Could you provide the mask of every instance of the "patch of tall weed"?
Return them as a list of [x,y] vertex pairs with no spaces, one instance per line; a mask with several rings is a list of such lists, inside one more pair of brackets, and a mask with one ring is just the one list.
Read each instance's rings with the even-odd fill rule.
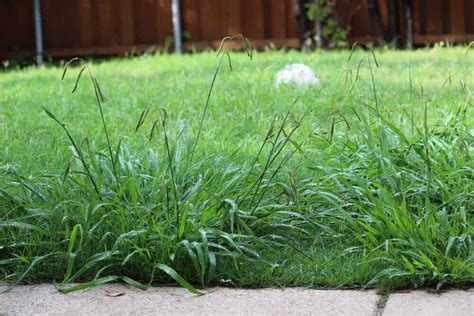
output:
[[474,246],[472,239],[474,229],[472,212],[474,208],[474,162],[473,158],[474,124],[468,113],[471,100],[469,94],[464,104],[459,104],[446,111],[444,116],[430,124],[429,105],[425,103],[423,118],[417,122],[412,111],[401,111],[397,113],[385,113],[379,109],[374,72],[370,69],[373,92],[373,106],[369,104],[362,109],[353,109],[355,119],[349,122],[339,113],[333,113],[325,139],[318,136],[321,152],[313,153],[319,158],[308,164],[314,176],[302,186],[299,203],[306,205],[305,217],[323,227],[327,239],[345,239],[352,240],[353,247],[347,249],[346,253],[359,252],[363,254],[361,265],[371,262],[381,270],[366,285],[383,285],[389,287],[435,285],[439,288],[446,284],[460,284],[472,282],[474,274]]
[[[231,157],[224,157],[217,153],[205,155],[199,147],[199,136],[207,123],[205,119],[215,81],[225,58],[230,63],[229,53],[222,48],[218,54],[220,59],[214,75],[197,132],[193,133],[184,126],[177,131],[168,126],[168,114],[165,108],[156,113],[147,109],[142,112],[135,129],[140,133],[147,125],[147,117],[157,115],[143,135],[148,142],[141,151],[131,151],[122,140],[115,141],[109,136],[103,97],[98,81],[87,64],[80,69],[72,92],[76,91],[83,73],[87,73],[91,81],[105,138],[105,145],[89,142],[86,135],[75,135],[73,126],[69,126],[45,107],[45,114],[62,129],[71,146],[72,155],[62,174],[46,175],[42,178],[26,178],[10,166],[5,166],[0,174],[8,185],[0,191],[0,207],[5,210],[0,219],[0,268],[4,279],[15,285],[22,282],[54,278],[62,292],[68,292],[109,282],[120,280],[143,289],[153,282],[168,282],[172,279],[196,294],[200,293],[194,286],[206,287],[219,282],[219,277],[228,265],[238,270],[243,262],[258,261],[269,265],[256,249],[260,247],[280,247],[288,241],[293,225],[285,222],[284,216],[275,216],[275,209],[284,205],[277,182],[281,181],[283,168],[298,148],[291,138],[303,120],[289,111],[283,117],[275,116],[263,138],[261,147],[253,160],[243,164],[235,164]],[[76,281],[87,282],[77,286],[67,287]],[[63,78],[71,64],[67,63]]]

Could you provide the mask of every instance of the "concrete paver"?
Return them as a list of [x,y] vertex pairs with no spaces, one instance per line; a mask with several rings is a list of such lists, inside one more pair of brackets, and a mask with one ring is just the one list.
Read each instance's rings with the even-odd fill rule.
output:
[[474,291],[468,291],[454,290],[439,294],[423,291],[413,291],[405,293],[395,293],[390,295],[384,309],[383,316],[396,316],[400,315],[407,316],[413,315],[420,316],[467,316],[474,315]]
[[[66,294],[60,294],[52,285],[43,285],[20,286],[5,294],[0,294],[0,314],[13,315],[187,315],[374,315],[379,297],[375,291],[321,290],[295,288],[283,289],[263,289],[253,290],[220,288],[204,296],[194,296],[182,288],[172,287],[154,287],[145,292],[120,284],[111,284],[76,293]],[[124,295],[113,297],[107,296],[106,293],[113,294],[125,293]]]
[[[374,291],[325,290],[297,288],[277,289],[261,289],[253,290],[220,288],[203,296],[196,296],[179,287],[154,287],[145,292],[122,284],[110,284],[66,295],[59,292],[49,283],[29,286],[18,286],[8,293],[0,294],[0,315],[352,315],[381,315],[388,316],[399,315],[408,316],[412,315],[447,316],[474,316],[474,289],[468,291],[454,290],[439,294],[422,291],[415,291],[390,294],[383,310],[377,309],[377,304],[384,300]],[[0,292],[5,289],[6,285],[0,285]]]

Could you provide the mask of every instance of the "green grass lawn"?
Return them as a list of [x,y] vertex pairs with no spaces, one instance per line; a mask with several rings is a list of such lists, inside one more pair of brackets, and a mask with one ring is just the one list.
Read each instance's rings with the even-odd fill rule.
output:
[[[147,56],[131,59],[117,59],[89,64],[99,83],[105,99],[100,103],[109,136],[108,140],[92,84],[85,70],[75,93],[71,93],[81,66],[70,67],[65,79],[61,82],[62,67],[29,68],[0,73],[0,278],[12,283],[54,280],[66,288],[69,282],[90,281],[86,286],[120,280],[136,285],[174,281],[191,289],[189,282],[198,288],[220,284],[232,286],[375,286],[383,288],[458,285],[473,282],[474,138],[471,91],[474,83],[474,52],[458,47],[401,52],[382,50],[375,52],[379,68],[371,54],[357,49],[349,59],[349,51],[307,54],[276,52],[255,53],[251,61],[245,53],[231,54],[233,71],[223,62],[207,107],[206,100],[219,57],[211,52],[180,56]],[[316,69],[322,84],[320,89],[274,88],[273,75],[288,63],[303,62]]]

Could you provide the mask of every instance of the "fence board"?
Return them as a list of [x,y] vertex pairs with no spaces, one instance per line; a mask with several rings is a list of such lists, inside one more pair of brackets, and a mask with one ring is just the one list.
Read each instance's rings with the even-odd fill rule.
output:
[[235,35],[243,33],[242,27],[241,4],[240,0],[230,1],[226,3],[223,7],[223,19],[225,22],[223,27],[227,35]]
[[386,27],[388,27],[389,26],[388,1],[379,1],[379,5],[381,13],[383,25]]
[[287,22],[286,25],[286,33],[288,38],[296,38],[297,36],[297,29],[296,25],[294,9],[293,4],[293,0],[286,0],[285,3],[286,14],[285,18]]
[[424,4],[423,1],[419,0],[415,0],[414,2],[413,0],[413,30],[414,34],[424,34],[423,25],[422,21],[423,21]]
[[260,39],[264,38],[263,4],[262,0],[242,0],[243,27],[244,33],[246,36],[252,39]]
[[443,2],[440,0],[436,0],[432,1],[429,1],[429,5],[426,6],[426,16],[427,14],[426,23],[426,33],[435,35],[438,34],[442,34],[443,30]]
[[93,15],[94,19],[93,24],[98,25],[94,28],[94,33],[95,45],[101,46],[114,45],[115,40],[116,38],[114,29],[113,16],[113,5],[112,0],[102,0],[98,1],[92,1],[93,6]]
[[43,41],[45,48],[52,47],[56,47],[61,46],[60,37],[60,27],[62,27],[62,16],[59,11],[57,7],[50,1],[41,1],[42,19]]
[[156,34],[155,38],[158,43],[163,43],[167,37],[173,36],[172,26],[171,9],[171,0],[157,0],[156,13],[155,28]]
[[219,0],[201,0],[201,26],[203,34],[206,34],[208,39],[218,39],[223,37],[227,35],[226,32],[227,21],[224,21],[223,16],[224,7],[225,3]]
[[441,3],[442,9],[442,16],[441,20],[442,28],[441,34],[449,34],[450,32],[451,25],[450,24],[450,20],[451,10],[453,6],[450,3],[451,0],[442,0],[442,5]]
[[464,9],[465,1],[463,0],[451,0],[450,7],[450,12],[449,19],[450,23],[449,32],[455,34],[461,34],[465,32],[465,18]]
[[262,5],[263,33],[263,38],[271,38],[271,1],[269,0],[262,0]]
[[287,19],[285,13],[285,1],[279,0],[277,1],[271,1],[270,6],[270,31],[271,29],[270,37],[275,38],[286,38],[286,21]]
[[76,9],[76,2],[73,0],[67,0],[59,2],[52,0],[44,0],[41,2],[42,8],[42,25],[44,37],[44,44],[45,48],[52,47],[80,47],[80,42],[78,17],[78,12]]
[[140,44],[154,43],[157,40],[155,27],[157,19],[160,13],[159,3],[155,1],[146,0],[148,1],[134,1],[134,31],[135,43]]
[[0,51],[10,51],[14,52],[28,49],[33,50],[35,45],[34,38],[33,9],[33,2],[28,0],[3,0],[0,4],[0,31]]
[[465,30],[467,34],[474,34],[474,0],[465,0],[465,26]]
[[370,36],[374,36],[374,33],[370,16],[368,12],[368,6],[366,1],[362,0],[355,0],[350,2],[352,2],[354,6],[360,7],[360,9],[355,12],[353,16],[351,21],[351,25],[350,36],[359,37]]
[[94,41],[93,37],[92,20],[92,9],[91,0],[84,0],[82,1],[78,1],[77,3],[79,30],[79,41],[81,47],[88,47],[92,46]]
[[120,32],[120,39],[119,41],[121,45],[132,45],[136,39],[134,35],[135,29],[133,19],[134,8],[133,5],[133,0],[119,0],[118,7],[118,11],[119,11],[118,15],[116,19],[116,24]]
[[[43,15],[44,43],[46,47],[50,46],[76,47],[80,47],[79,35],[79,25],[78,12],[76,9],[76,0],[65,0],[60,2],[53,0],[44,0],[40,2],[46,9],[49,5],[50,10],[44,10],[46,15]],[[49,36],[48,30],[49,31],[55,36]]]
[[183,0],[181,10],[183,22],[183,31],[190,33],[191,40],[198,41],[202,39],[201,32],[200,23],[201,25],[200,18],[200,7],[199,0]]

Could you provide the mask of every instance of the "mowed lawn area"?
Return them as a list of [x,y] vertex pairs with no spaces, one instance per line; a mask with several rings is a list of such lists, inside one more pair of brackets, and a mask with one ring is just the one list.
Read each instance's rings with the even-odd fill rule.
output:
[[[254,53],[252,61],[245,53],[231,53],[232,72],[225,56],[208,102],[206,102],[220,56],[213,52],[179,56],[165,55],[76,63],[69,68],[62,82],[63,67],[30,68],[0,72],[0,279],[12,283],[56,281],[64,292],[79,289],[70,283],[87,282],[83,287],[114,281],[123,281],[139,287],[175,281],[191,290],[217,285],[236,286],[291,286],[340,287],[365,286],[386,288],[461,285],[474,282],[474,218],[474,131],[473,126],[474,52],[464,47],[436,48],[407,52],[387,50],[303,53],[270,51]],[[274,87],[274,74],[289,63],[304,63],[315,69],[321,81],[321,88]],[[71,94],[83,65],[89,66],[101,87],[94,90],[87,68]]]

